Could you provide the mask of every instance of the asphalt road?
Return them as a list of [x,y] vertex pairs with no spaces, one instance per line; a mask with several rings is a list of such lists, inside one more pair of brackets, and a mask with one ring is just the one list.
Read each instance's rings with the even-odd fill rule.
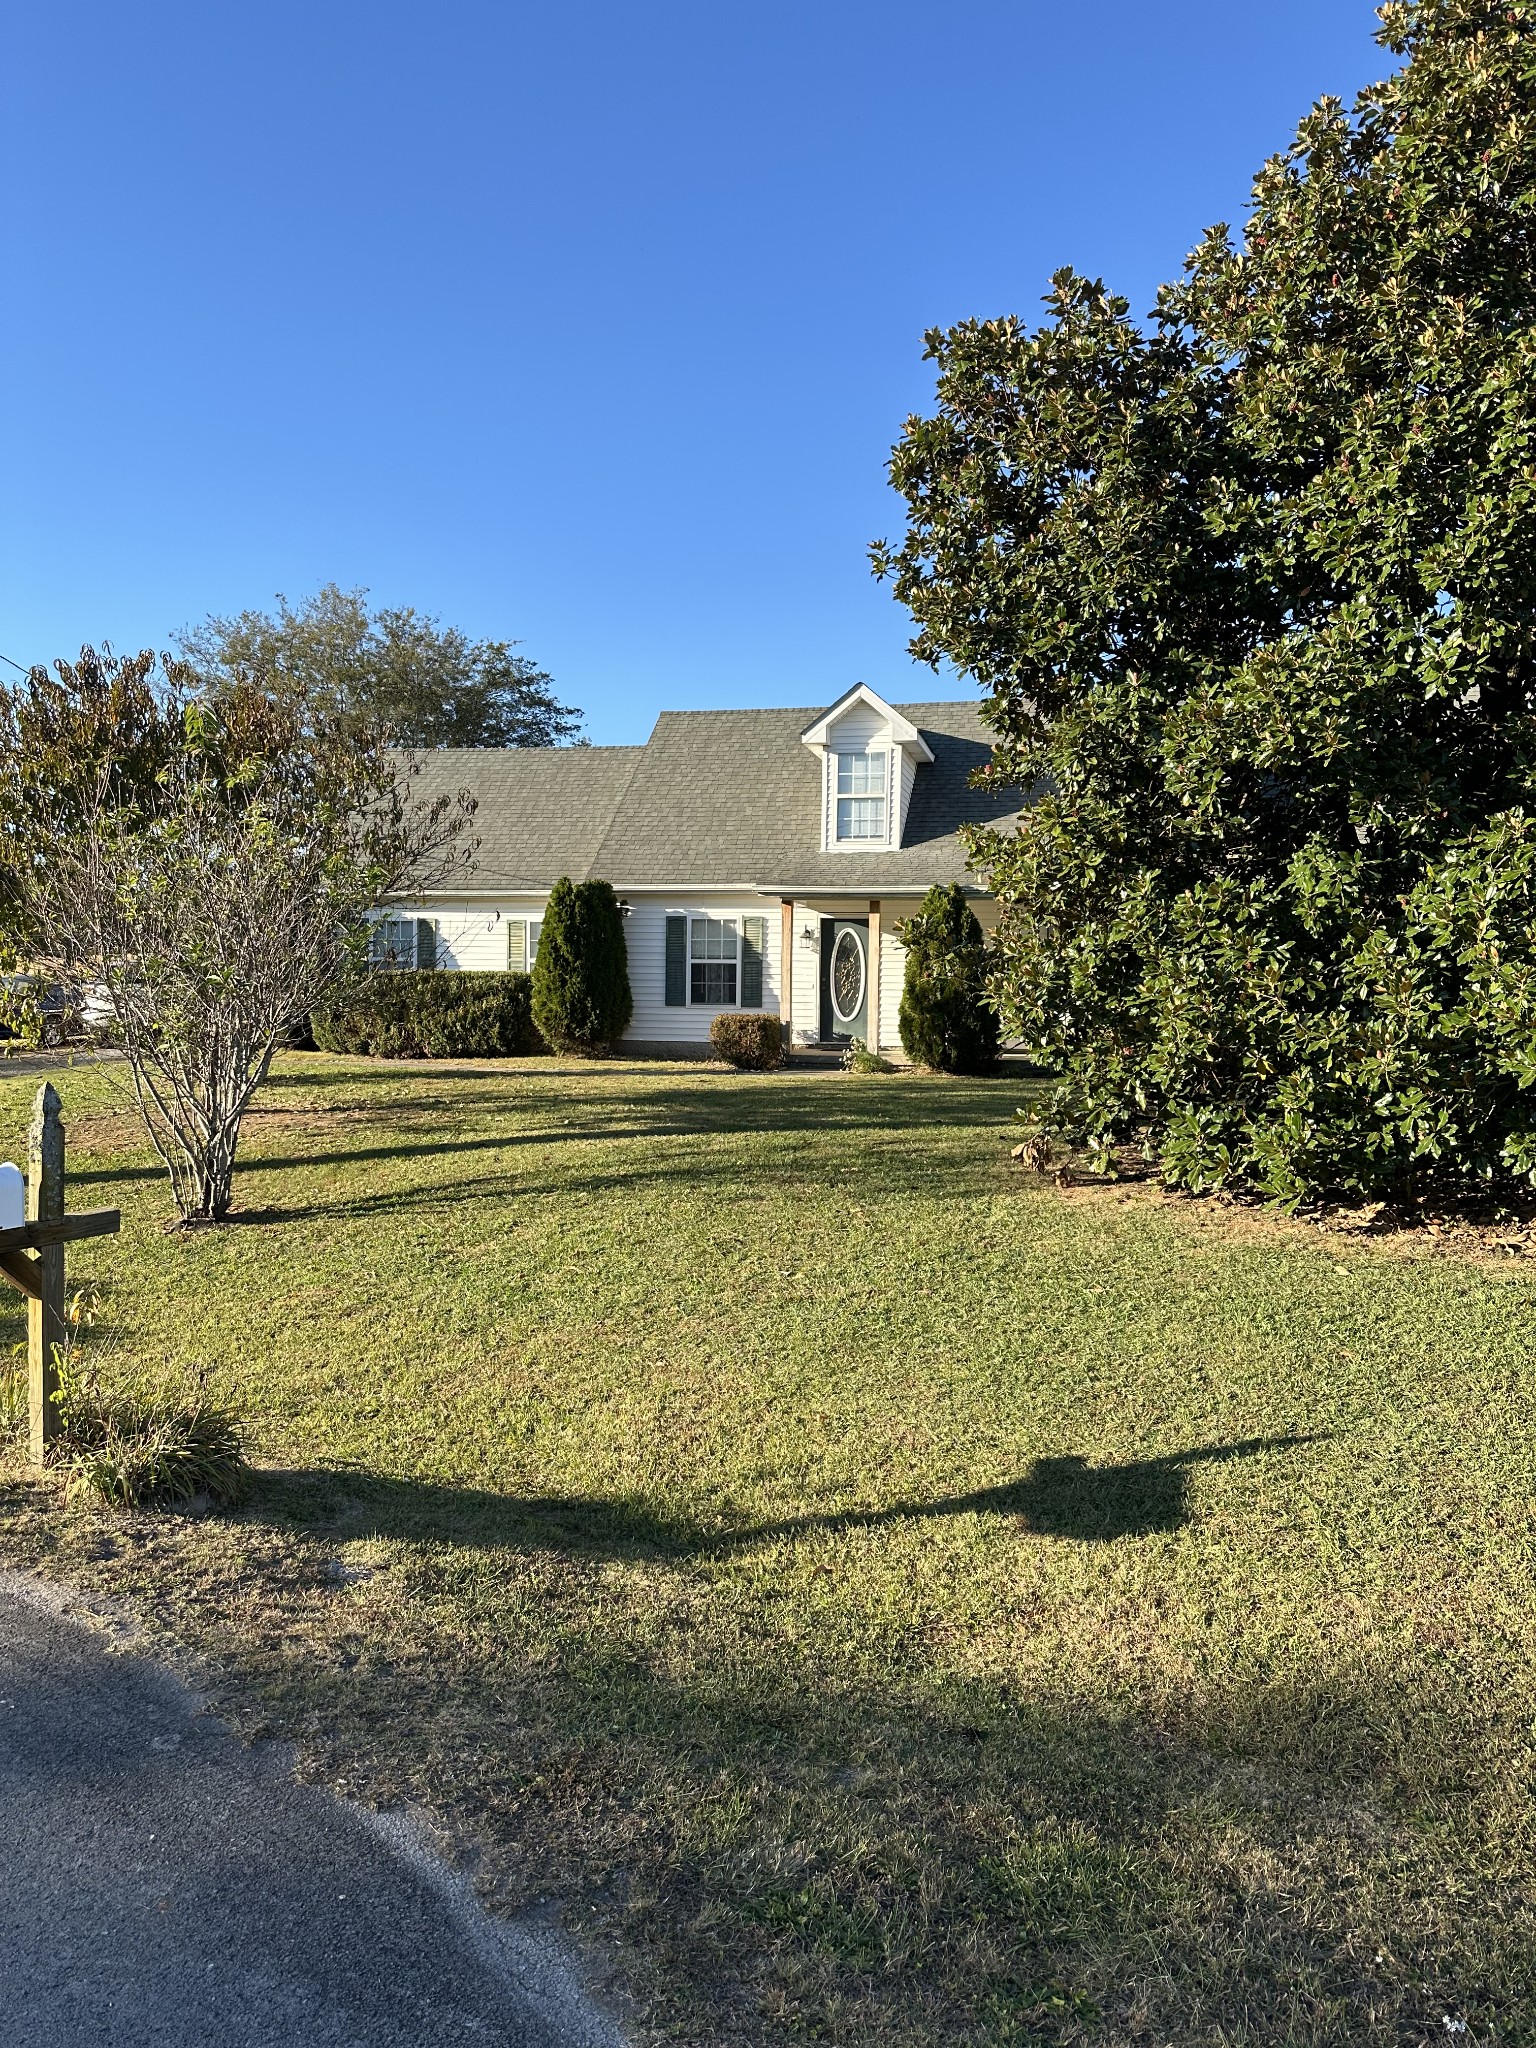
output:
[[412,1832],[293,1781],[277,1745],[244,1746],[164,1669],[115,1648],[50,1588],[0,1573],[0,2043],[5,2048],[117,2048],[469,2048],[623,2048],[619,2031],[591,2005],[558,1937],[538,1926],[493,1921]]

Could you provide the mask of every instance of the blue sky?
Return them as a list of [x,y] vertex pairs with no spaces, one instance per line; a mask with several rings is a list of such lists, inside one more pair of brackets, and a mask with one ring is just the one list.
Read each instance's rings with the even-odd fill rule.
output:
[[783,0],[777,5],[272,0],[90,5],[56,1],[10,10],[0,56],[4,141],[0,651],[22,663],[72,652],[86,639],[159,646],[182,623],[337,581],[434,612],[478,635],[519,638],[604,742],[640,739],[663,707],[827,702],[859,678],[896,699],[963,693],[909,662],[905,616],[867,569],[866,544],[901,524],[882,466],[903,419],[931,394],[922,331],[971,315],[1035,311],[1051,270],[1068,261],[1145,303],[1212,219],[1241,219],[1250,176],[1319,93],[1351,94],[1388,66],[1363,0],[945,0]]

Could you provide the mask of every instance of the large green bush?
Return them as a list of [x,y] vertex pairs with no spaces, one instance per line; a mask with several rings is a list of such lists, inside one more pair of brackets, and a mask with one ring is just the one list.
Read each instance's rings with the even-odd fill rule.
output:
[[374,972],[345,1003],[312,1017],[314,1042],[323,1050],[395,1058],[487,1058],[527,1056],[544,1050],[532,1018],[531,979],[526,973],[490,972],[475,973],[406,970]]
[[1005,1024],[1062,1076],[1050,1121],[1073,1142],[1146,1141],[1170,1183],[1194,1190],[1243,1184],[1289,1204],[1339,1192],[1412,1199],[1439,1183],[1536,1181],[1536,35],[1536,0],[1425,0],[1383,7],[1381,40],[1409,62],[1348,109],[1324,98],[1258,178],[1243,236],[1214,228],[1143,325],[1100,283],[1060,272],[1046,326],[980,319],[928,337],[939,380],[934,416],[910,422],[892,465],[910,512],[902,547],[876,553],[918,622],[917,655],[950,662],[989,690],[999,775],[1035,795],[1016,833],[978,834],[977,855],[1003,903],[996,984]]
[[987,999],[987,958],[983,933],[961,885],[931,887],[916,914],[898,927],[907,952],[898,1024],[902,1047],[911,1061],[940,1071],[971,1074],[986,1072],[995,1064],[998,1045],[998,1019]]
[[532,978],[533,1017],[540,1032],[554,1051],[595,1056],[606,1052],[628,1027],[632,1011],[623,915],[612,885],[602,881],[575,883],[563,876],[555,885],[546,908]]

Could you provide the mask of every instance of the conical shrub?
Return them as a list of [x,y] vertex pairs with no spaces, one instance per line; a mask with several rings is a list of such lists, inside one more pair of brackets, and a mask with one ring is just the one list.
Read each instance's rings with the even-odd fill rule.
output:
[[913,1062],[944,1072],[968,1074],[988,1072],[997,1061],[998,1019],[986,999],[987,962],[984,935],[960,884],[931,887],[916,914],[899,927],[907,952],[898,1022],[902,1048]]
[[633,1006],[628,974],[623,915],[611,884],[599,880],[576,883],[564,876],[555,885],[547,905],[532,976],[533,1019],[546,1043],[556,1052],[594,1057],[608,1051],[628,1026]]

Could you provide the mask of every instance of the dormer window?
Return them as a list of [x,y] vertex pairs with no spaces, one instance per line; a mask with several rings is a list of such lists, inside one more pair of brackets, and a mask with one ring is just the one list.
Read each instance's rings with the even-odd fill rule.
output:
[[839,841],[884,841],[887,835],[886,816],[886,756],[884,752],[867,750],[858,752],[838,752],[837,757],[836,836]]
[[913,789],[920,769],[935,759],[924,737],[903,713],[859,683],[801,733],[802,742],[817,758],[821,773],[821,849],[852,854],[895,851],[902,846]]

